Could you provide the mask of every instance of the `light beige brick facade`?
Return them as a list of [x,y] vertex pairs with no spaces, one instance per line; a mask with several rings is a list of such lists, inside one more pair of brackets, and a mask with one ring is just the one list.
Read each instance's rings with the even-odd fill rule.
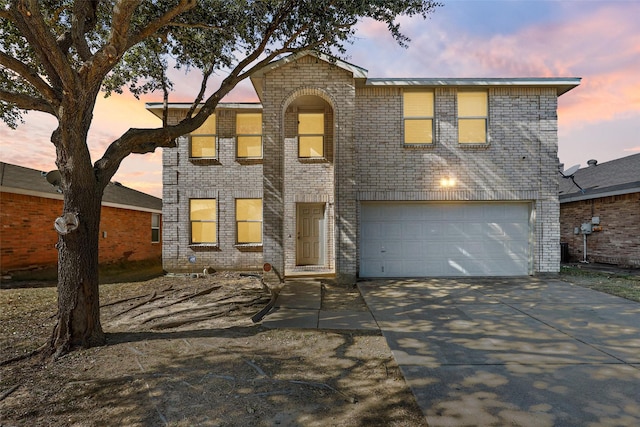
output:
[[[218,129],[218,157],[216,161],[190,160],[188,137],[180,138],[176,149],[165,149],[163,155],[164,267],[170,271],[201,271],[205,266],[220,269],[260,269],[266,261],[274,267],[274,278],[304,272],[335,274],[343,283],[355,280],[359,267],[359,223],[361,204],[368,201],[513,201],[530,203],[532,213],[530,274],[559,271],[560,239],[557,170],[557,97],[579,84],[577,79],[482,79],[450,80],[420,79],[367,79],[365,70],[340,61],[329,61],[318,54],[292,56],[274,64],[252,78],[262,103],[250,105],[220,105],[217,111]],[[433,144],[416,147],[403,144],[403,91],[409,88],[433,90],[435,95],[434,135]],[[472,87],[488,91],[489,108],[486,144],[458,144],[457,92]],[[250,162],[237,161],[235,154],[235,114],[240,110],[263,111],[263,160]],[[235,245],[234,199],[243,197],[263,199],[263,245],[249,248]],[[215,198],[218,202],[218,244],[206,246],[189,244],[189,198]],[[317,265],[299,265],[300,226],[298,208],[305,204],[315,204],[323,209],[321,256]],[[324,157],[316,159],[303,159],[298,157],[297,113],[306,108],[320,109],[325,113]],[[454,177],[457,185],[452,189],[441,189],[440,180],[444,177]],[[170,118],[177,120],[183,110],[175,107]]]

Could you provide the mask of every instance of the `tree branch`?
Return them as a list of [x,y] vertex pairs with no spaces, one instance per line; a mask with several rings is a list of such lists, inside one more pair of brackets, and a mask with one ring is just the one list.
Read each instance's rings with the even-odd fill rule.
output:
[[13,71],[34,87],[37,91],[45,97],[50,104],[57,105],[59,101],[58,97],[54,90],[40,77],[36,71],[20,61],[0,51],[0,64],[8,69]]
[[95,161],[94,170],[98,181],[105,187],[117,171],[123,159],[132,153],[143,154],[155,151],[156,148],[175,146],[175,139],[181,135],[190,132],[183,123],[177,125],[153,129],[146,129],[130,128],[119,138],[110,144],[101,159]]
[[189,28],[194,29],[213,30],[221,31],[225,31],[226,29],[218,26],[214,26],[201,23],[195,24],[191,24],[175,22],[168,22],[165,26],[174,27]]
[[203,72],[203,76],[201,85],[200,90],[197,96],[194,100],[191,106],[187,112],[185,117],[191,117],[193,113],[204,97],[206,90],[208,78],[210,77],[214,70],[213,63]]
[[172,22],[175,17],[191,9],[197,5],[197,0],[180,0],[178,5],[150,23],[135,34],[128,37],[126,47],[127,49],[158,32],[158,30]]
[[84,61],[88,60],[92,55],[90,49],[84,36],[88,30],[94,27],[96,23],[97,1],[95,0],[87,1],[85,0],[75,1],[73,7],[71,32],[70,32],[73,43],[81,59]]
[[130,34],[131,19],[142,0],[119,0],[118,5],[114,6],[114,13],[111,24],[112,31],[105,45],[94,54],[92,58],[85,62],[80,71],[82,75],[86,75],[87,81],[93,81],[102,80],[105,76],[128,49],[149,37],[153,36],[157,31],[171,21],[175,17],[196,6],[196,0],[180,0],[179,4],[168,11],[160,17],[151,21],[148,25],[134,34]]
[[38,0],[15,0],[13,6],[10,10],[13,14],[15,24],[18,28],[36,54],[40,62],[44,67],[53,87],[59,86],[61,90],[71,93],[75,87],[75,79],[76,75],[68,62],[66,56],[59,48],[57,42],[53,36],[40,11],[40,5]]
[[0,90],[0,100],[15,105],[20,109],[27,110],[39,111],[51,114],[55,116],[55,111],[47,101],[43,99],[26,95]]
[[10,10],[1,9],[0,12],[0,19],[5,19],[7,20],[15,23],[14,19],[12,15],[9,11]]

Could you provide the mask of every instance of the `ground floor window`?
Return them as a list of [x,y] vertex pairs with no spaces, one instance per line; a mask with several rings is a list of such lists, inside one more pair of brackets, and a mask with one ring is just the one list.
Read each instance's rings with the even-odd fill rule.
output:
[[236,238],[238,244],[262,244],[262,222],[263,216],[262,199],[236,199]]
[[191,199],[189,212],[191,228],[191,243],[196,244],[217,244],[217,206],[216,199]]
[[151,227],[151,242],[154,243],[159,243],[160,241],[160,215],[155,213],[152,213],[152,217],[151,218],[152,222]]

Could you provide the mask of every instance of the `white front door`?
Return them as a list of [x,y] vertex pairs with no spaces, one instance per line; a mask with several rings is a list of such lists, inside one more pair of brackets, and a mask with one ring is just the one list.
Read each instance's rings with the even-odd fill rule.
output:
[[324,231],[325,225],[325,205],[316,203],[301,203],[297,205],[297,234],[296,257],[296,265],[300,266],[309,265],[320,265],[324,263],[324,241],[325,235]]

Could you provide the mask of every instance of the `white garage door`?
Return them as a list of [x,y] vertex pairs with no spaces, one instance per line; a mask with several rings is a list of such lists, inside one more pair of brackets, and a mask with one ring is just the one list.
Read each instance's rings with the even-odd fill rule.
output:
[[455,276],[504,276],[525,275],[529,273],[530,248],[529,203],[480,203],[476,202],[452,203],[385,202],[363,202],[361,209],[360,244],[360,277],[432,277]]

